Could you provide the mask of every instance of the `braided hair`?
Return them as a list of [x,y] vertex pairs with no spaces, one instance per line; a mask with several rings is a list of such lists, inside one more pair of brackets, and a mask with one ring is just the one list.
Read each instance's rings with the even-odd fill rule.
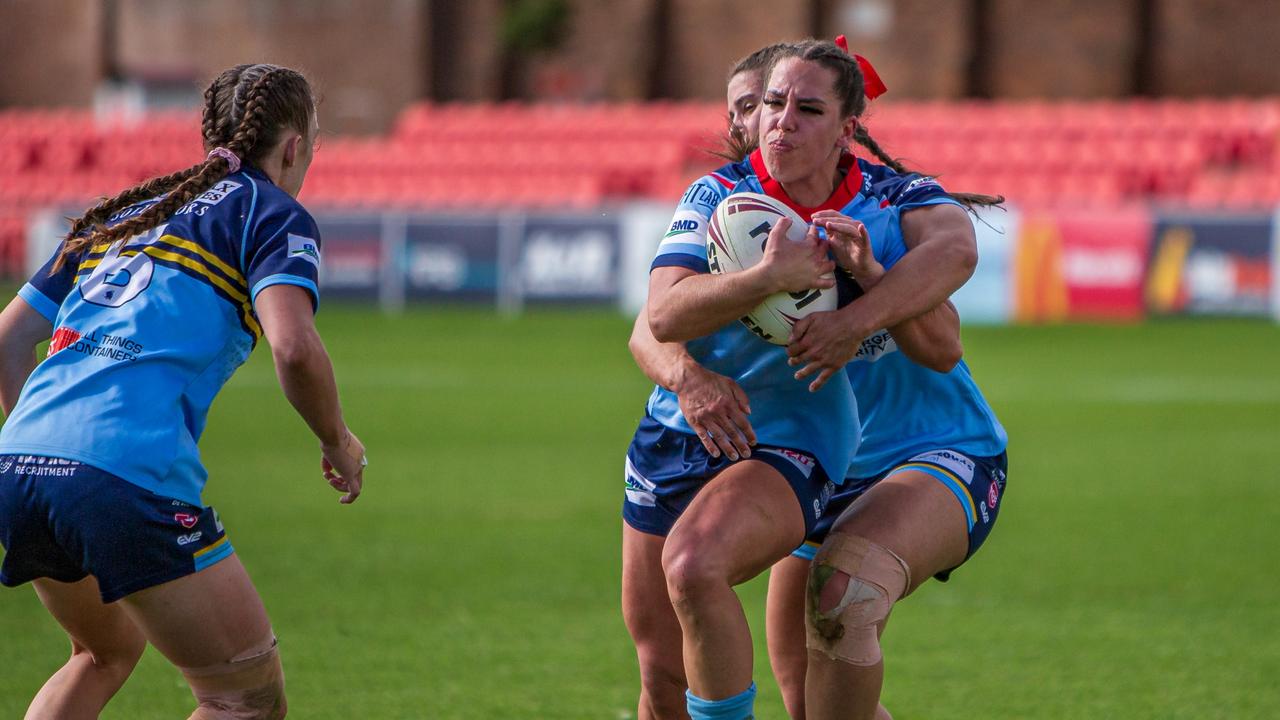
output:
[[[293,70],[269,64],[243,64],[224,71],[205,89],[201,130],[205,149],[225,148],[246,164],[259,165],[273,149],[284,129],[296,130],[305,136],[309,132],[314,103],[311,88],[304,76]],[[56,272],[71,258],[91,248],[108,247],[155,228],[167,218],[230,174],[231,162],[225,157],[212,154],[201,162],[187,169],[148,180],[90,208],[80,217],[73,220],[52,270]],[[105,224],[116,212],[142,201],[159,197],[158,201],[137,215],[110,227]]]
[[[809,39],[798,43],[782,45],[774,52],[769,72],[781,58],[795,58],[816,63],[836,73],[835,91],[841,102],[841,111],[844,117],[862,118],[867,106],[863,73],[857,61],[848,53],[832,42]],[[859,121],[854,133],[854,141],[865,148],[882,163],[900,174],[928,174],[907,167],[900,160],[889,155],[871,136],[865,125]],[[951,197],[971,209],[977,206],[998,206],[1004,202],[1005,197],[973,193],[949,192]]]

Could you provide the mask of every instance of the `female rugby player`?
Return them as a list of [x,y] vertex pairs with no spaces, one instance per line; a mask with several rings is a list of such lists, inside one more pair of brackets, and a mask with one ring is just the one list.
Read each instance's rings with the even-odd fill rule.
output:
[[[97,205],[76,221],[56,254],[0,314],[0,399],[8,416],[0,436],[0,539],[6,550],[0,580],[10,587],[33,581],[38,597],[71,637],[72,657],[42,687],[29,707],[27,718],[94,718],[129,676],[148,640],[181,670],[199,705],[190,718],[281,718],[286,710],[282,669],[269,619],[214,510],[200,503],[206,475],[196,448],[211,401],[263,334],[268,339],[284,394],[320,440],[323,474],[348,504],[361,494],[364,448],[343,421],[331,365],[314,325],[321,243],[313,219],[295,200],[311,162],[318,127],[311,88],[301,73],[261,63],[234,67],[218,76],[204,94],[202,133],[208,157],[188,170],[152,180]],[[33,348],[52,335],[48,357],[37,366]]]
[[[715,439],[714,432],[698,432],[712,461],[697,469],[708,471],[699,481],[708,485],[673,526],[657,571],[624,552],[624,564],[637,572],[624,571],[624,604],[641,661],[644,684],[641,712],[659,716],[678,716],[671,699],[680,686],[680,664],[663,640],[679,634],[670,630],[670,608],[650,597],[643,605],[644,588],[666,580],[684,638],[684,659],[689,679],[688,711],[695,717],[747,717],[754,686],[750,684],[750,638],[730,586],[763,569],[764,557],[776,551],[773,543],[808,522],[806,498],[800,484],[783,469],[765,467],[771,447],[754,455],[766,463],[743,462],[730,465],[716,457],[720,449],[732,460],[750,453],[749,440],[726,444]],[[765,188],[828,230],[837,245],[866,246],[866,233],[833,210],[870,206],[884,211],[891,195],[898,204],[873,219],[884,228],[875,234],[890,239],[880,247],[894,259],[902,254],[901,236],[888,231],[887,219],[902,210],[934,204],[933,196],[912,194],[913,186],[884,177],[872,178],[864,172],[851,173],[851,158],[842,152],[855,133],[856,121],[832,98],[804,96],[805,103],[792,102],[783,122],[789,142],[753,155],[749,163],[723,168],[686,193],[685,201],[697,196],[694,190],[727,187],[735,174],[754,175],[741,189]],[[679,255],[679,245],[696,245],[667,236],[654,264],[649,321],[662,334],[677,340],[708,331],[741,315],[761,299],[754,295],[734,306],[722,296],[705,296],[717,301],[712,321],[692,315],[677,301],[679,322],[661,316],[661,293],[692,276],[697,263],[664,262],[664,255]],[[624,529],[624,551],[647,544],[662,546],[662,529],[645,527],[646,508],[659,507],[672,519],[679,514],[680,503],[663,504],[670,469],[649,459],[643,447],[644,422],[628,457],[628,501],[624,513],[630,526]],[[679,360],[682,352],[677,345],[657,345],[639,329],[632,345],[642,366],[659,366],[667,360]],[[826,138],[795,116],[812,111],[820,106],[829,118]],[[660,386],[651,402],[648,423],[672,409]],[[692,442],[671,433],[650,439],[658,447],[682,444],[687,462]],[[664,288],[659,279],[672,266],[689,271]],[[947,215],[940,215],[918,227],[947,231]],[[721,398],[746,405],[740,388],[721,383],[735,392],[721,394]],[[657,471],[661,478],[646,477],[642,463]],[[790,177],[780,183],[770,163]],[[707,483],[706,477],[728,464],[729,468]],[[864,180],[868,196],[874,191],[885,197],[861,197]],[[826,78],[826,94],[832,95],[832,78]],[[742,429],[744,418],[728,423]],[[636,530],[657,536],[647,541]],[[752,532],[726,533],[747,526]],[[967,230],[968,221],[961,212],[960,219]],[[628,582],[641,591],[627,591]],[[929,293],[915,290],[916,299]],[[821,393],[820,382],[810,388]]]
[[[796,718],[889,718],[889,713],[878,703],[884,670],[879,638],[893,604],[933,575],[943,580],[981,546],[995,522],[1006,478],[1006,434],[974,383],[965,364],[957,356],[948,372],[933,372],[899,351],[903,327],[876,331],[849,353],[850,323],[836,313],[817,314],[798,323],[789,348],[794,364],[822,365],[824,375],[832,366],[813,359],[825,352],[841,363],[857,398],[862,422],[862,441],[846,479],[805,546],[771,570],[768,603],[768,637],[771,660],[790,714]],[[843,70],[844,86],[858,88],[858,64],[823,43],[795,47],[778,53],[778,72],[815,62]],[[861,289],[873,289],[887,276],[875,260],[866,255],[853,275]],[[935,312],[958,324],[954,309],[946,303]],[[914,211],[902,214],[902,228],[907,237]],[[781,98],[766,94],[765,117]],[[889,160],[889,171],[904,173],[906,169]],[[854,342],[865,332],[854,325]],[[985,203],[993,198],[961,196]],[[945,208],[953,217],[959,208]]]

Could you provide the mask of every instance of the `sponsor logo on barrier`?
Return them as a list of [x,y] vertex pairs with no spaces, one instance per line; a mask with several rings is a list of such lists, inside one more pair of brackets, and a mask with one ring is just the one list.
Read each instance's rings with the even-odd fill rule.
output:
[[522,275],[526,292],[534,296],[584,296],[607,295],[615,290],[615,242],[604,230],[588,229],[570,230],[536,230],[529,235],[523,251]]
[[431,245],[423,243],[417,243],[411,247],[408,260],[408,280],[416,287],[447,292],[461,289],[466,283],[469,268],[466,255],[460,248],[450,245]]
[[1063,272],[1065,279],[1069,285],[1096,287],[1135,288],[1141,284],[1144,271],[1144,264],[1141,249],[1134,247],[1102,248],[1094,247],[1072,247],[1064,249]]

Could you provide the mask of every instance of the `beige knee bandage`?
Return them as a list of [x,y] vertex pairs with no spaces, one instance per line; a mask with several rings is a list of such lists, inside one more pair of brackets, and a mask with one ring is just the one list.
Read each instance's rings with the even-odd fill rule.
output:
[[198,708],[191,718],[201,720],[276,720],[285,717],[284,679],[275,637],[259,646],[227,662],[202,668],[183,668],[182,671],[198,702]]
[[[810,572],[808,592],[807,647],[823,653],[829,658],[860,666],[874,665],[882,659],[877,626],[887,618],[894,602],[904,595],[910,584],[909,569],[903,560],[886,548],[859,537],[837,534],[828,538],[814,558]],[[848,583],[838,601],[830,609],[822,610],[823,591],[841,575],[848,576]]]

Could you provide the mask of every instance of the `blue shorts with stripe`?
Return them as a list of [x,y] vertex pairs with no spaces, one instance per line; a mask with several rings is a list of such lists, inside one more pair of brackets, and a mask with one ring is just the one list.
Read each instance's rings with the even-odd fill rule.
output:
[[[863,494],[882,479],[904,471],[922,472],[938,480],[955,496],[965,513],[968,530],[968,548],[965,561],[975,553],[986,540],[997,518],[1007,481],[1007,452],[991,457],[972,456],[956,450],[939,449],[919,454],[881,474],[869,478],[848,480],[831,499],[823,515],[804,543],[792,555],[808,560],[812,559],[839,516]],[[934,575],[940,580],[946,581],[955,567]]]
[[[729,466],[746,460],[732,461],[725,456],[713,457],[695,435],[668,428],[647,415],[642,420],[627,451],[625,475],[624,521],[635,530],[665,537],[699,491],[715,476]],[[813,455],[804,451],[764,444],[753,447],[750,460],[764,462],[779,472],[789,484],[803,510],[806,537],[815,527],[836,487]]]
[[11,588],[44,576],[60,582],[76,582],[91,574],[97,579],[103,603],[109,603],[135,592],[203,570],[234,553],[215,510],[159,495],[92,466],[69,460],[31,455],[0,455],[0,541],[6,552],[0,568],[0,583]]

